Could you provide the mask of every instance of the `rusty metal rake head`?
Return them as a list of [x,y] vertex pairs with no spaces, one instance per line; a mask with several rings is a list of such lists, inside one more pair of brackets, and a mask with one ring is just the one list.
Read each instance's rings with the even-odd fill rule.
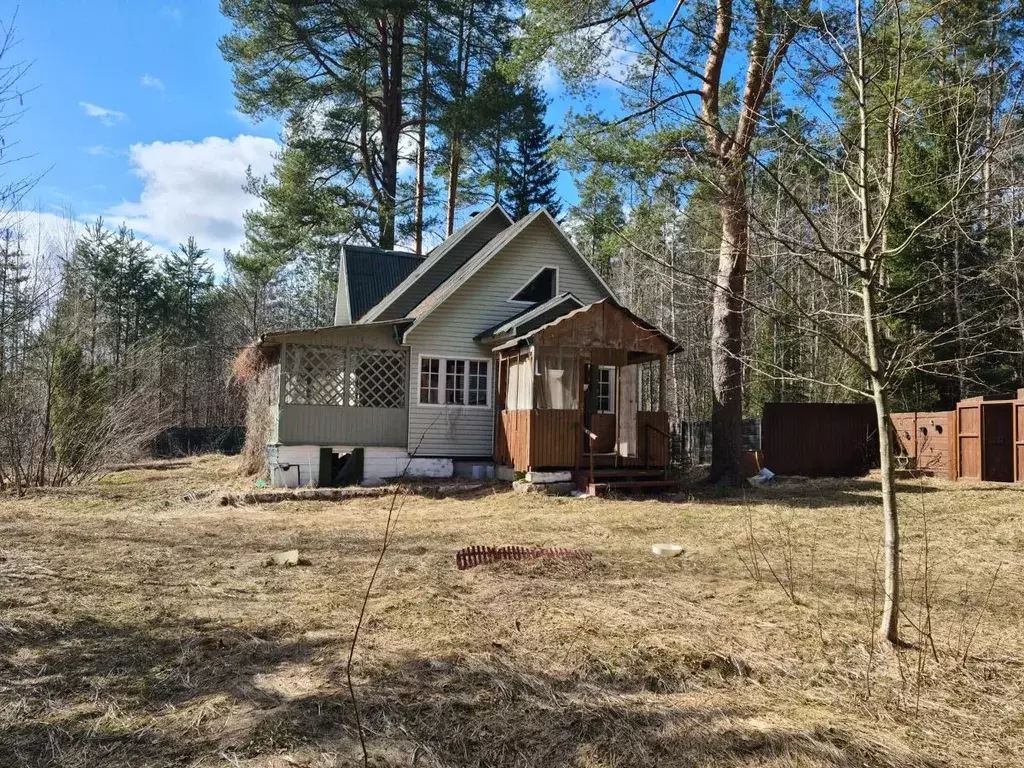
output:
[[458,550],[456,554],[456,565],[459,570],[463,570],[484,564],[490,564],[504,560],[527,560],[543,558],[558,558],[574,560],[586,560],[590,558],[590,553],[583,549],[526,547],[515,545],[495,546],[471,546]]

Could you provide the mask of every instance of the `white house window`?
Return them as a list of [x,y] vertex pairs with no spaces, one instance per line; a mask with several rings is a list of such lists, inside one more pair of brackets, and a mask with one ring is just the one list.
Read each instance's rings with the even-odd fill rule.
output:
[[488,383],[489,361],[469,360],[468,365],[468,392],[466,401],[468,405],[484,406],[488,404]]
[[488,407],[490,383],[489,377],[490,365],[488,360],[455,359],[427,357],[421,357],[420,362],[420,394],[419,403],[425,405],[444,405]]
[[445,403],[451,405],[464,405],[466,402],[466,394],[465,367],[466,361],[462,360],[446,360]]
[[557,292],[557,269],[553,267],[546,267],[531,278],[527,284],[511,297],[510,301],[529,303],[537,303],[547,301],[553,298]]
[[429,404],[438,404],[440,401],[440,364],[441,362],[439,358],[429,358],[423,357],[421,361],[420,386],[420,403]]
[[615,389],[615,368],[601,366],[598,371],[597,390],[597,410],[601,413],[614,413],[615,409],[614,395]]

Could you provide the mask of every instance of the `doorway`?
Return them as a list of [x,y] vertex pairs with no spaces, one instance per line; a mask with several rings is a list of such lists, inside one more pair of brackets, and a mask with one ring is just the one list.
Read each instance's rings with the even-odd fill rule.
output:
[[617,371],[614,366],[607,366],[584,364],[583,386],[584,390],[584,423],[587,429],[597,437],[593,440],[584,435],[584,453],[607,454],[614,452],[616,443],[616,377]]

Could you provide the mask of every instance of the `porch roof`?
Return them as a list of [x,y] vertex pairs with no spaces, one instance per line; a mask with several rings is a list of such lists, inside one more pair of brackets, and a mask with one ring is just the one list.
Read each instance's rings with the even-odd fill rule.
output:
[[544,302],[539,303],[488,329],[477,335],[474,339],[487,343],[495,343],[517,337],[529,332],[552,320],[562,316],[573,310],[583,306],[583,302],[570,292],[566,292],[558,295]]
[[396,320],[389,320],[366,323],[343,324],[327,326],[302,328],[268,332],[261,335],[258,346],[274,346],[303,337],[327,336],[350,331],[357,333],[365,332],[369,328],[389,326],[408,326],[412,321]]
[[644,320],[612,298],[607,298],[595,303],[569,310],[563,314],[542,324],[518,333],[512,338],[494,347],[495,352],[519,347],[524,344],[585,348],[609,348],[660,355],[674,354],[681,349],[681,345],[658,328]]

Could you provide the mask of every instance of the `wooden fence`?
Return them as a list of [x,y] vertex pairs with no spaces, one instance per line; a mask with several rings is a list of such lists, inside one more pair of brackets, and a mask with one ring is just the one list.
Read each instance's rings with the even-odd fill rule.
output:
[[879,464],[879,447],[875,412],[873,404],[765,403],[762,421],[762,444],[765,466],[776,474],[815,477],[862,475]]

